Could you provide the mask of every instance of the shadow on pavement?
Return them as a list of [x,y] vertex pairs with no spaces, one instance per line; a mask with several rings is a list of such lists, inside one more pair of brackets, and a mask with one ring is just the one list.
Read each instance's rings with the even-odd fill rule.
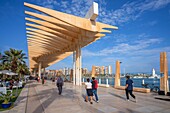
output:
[[[63,98],[68,98],[70,99],[71,97],[72,101],[77,101],[76,97],[77,99],[78,97],[76,96],[76,92],[72,91],[74,90],[63,88],[63,90],[62,95],[59,95],[57,89],[58,91],[57,86],[56,88],[52,88],[45,90],[43,90],[33,95],[30,96],[34,97],[33,96],[37,98],[41,101],[39,106],[35,109],[33,113],[39,113],[39,109],[42,108],[45,110],[49,106],[54,102],[52,101],[57,101]],[[47,85],[41,86],[40,85],[42,84],[38,84],[36,85],[32,84],[31,87],[34,88],[39,86],[42,87],[51,87]],[[42,101],[43,98],[46,98],[43,102]],[[60,104],[61,101],[60,101],[56,104]]]
[[109,92],[109,94],[110,94],[123,100],[126,100],[126,98],[122,96]]

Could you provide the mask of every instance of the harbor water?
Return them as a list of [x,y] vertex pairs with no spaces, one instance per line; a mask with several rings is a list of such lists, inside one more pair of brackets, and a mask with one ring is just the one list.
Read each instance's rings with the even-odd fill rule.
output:
[[[140,87],[141,88],[145,86],[142,85],[142,81],[144,80],[144,84],[147,84],[147,87],[150,88],[156,86],[156,87],[160,87],[160,79],[156,78],[130,78],[132,79],[134,83],[134,87]],[[114,78],[112,77],[107,77],[109,78],[103,77],[100,78],[101,80],[101,84],[106,84],[106,79],[108,79],[108,84],[112,86],[114,86]],[[121,86],[125,86],[126,82],[126,78],[124,77],[122,78],[121,78],[120,82]],[[170,85],[170,78],[168,79],[169,81],[169,87]],[[86,78],[84,78],[84,82],[86,82]],[[99,82],[99,78],[96,78],[98,80]]]

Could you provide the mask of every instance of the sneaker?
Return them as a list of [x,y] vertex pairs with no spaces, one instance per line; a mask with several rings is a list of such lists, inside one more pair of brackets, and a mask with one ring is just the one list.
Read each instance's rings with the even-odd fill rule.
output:
[[83,101],[87,102],[89,101],[85,100]]
[[129,101],[129,99],[126,100]]
[[90,102],[90,104],[93,104],[93,102]]
[[99,101],[95,101],[98,103],[99,103]]
[[135,97],[135,102],[136,104],[137,100]]

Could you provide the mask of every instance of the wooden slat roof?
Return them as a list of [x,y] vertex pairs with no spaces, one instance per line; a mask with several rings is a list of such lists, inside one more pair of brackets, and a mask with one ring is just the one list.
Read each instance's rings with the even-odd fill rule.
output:
[[25,14],[29,15],[33,18],[27,17],[25,18],[27,22],[26,23],[27,29],[26,27],[27,33],[26,31],[27,37],[28,47],[29,59],[30,69],[37,68],[38,68],[38,62],[42,62],[42,67],[47,67],[67,57],[72,54],[78,44],[81,44],[81,48],[88,45],[106,35],[102,33],[108,33],[112,32],[103,28],[119,29],[115,26],[113,26],[105,24],[98,22],[92,21],[88,19],[83,18],[68,14],[60,12],[50,9],[31,4],[27,3],[24,3],[24,5],[35,10],[45,13],[46,15],[35,13],[36,12],[25,11]]

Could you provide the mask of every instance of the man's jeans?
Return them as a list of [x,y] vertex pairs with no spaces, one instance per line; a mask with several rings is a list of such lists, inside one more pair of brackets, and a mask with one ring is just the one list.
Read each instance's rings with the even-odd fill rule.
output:
[[95,96],[97,102],[98,100],[97,89],[93,89],[92,91]]

